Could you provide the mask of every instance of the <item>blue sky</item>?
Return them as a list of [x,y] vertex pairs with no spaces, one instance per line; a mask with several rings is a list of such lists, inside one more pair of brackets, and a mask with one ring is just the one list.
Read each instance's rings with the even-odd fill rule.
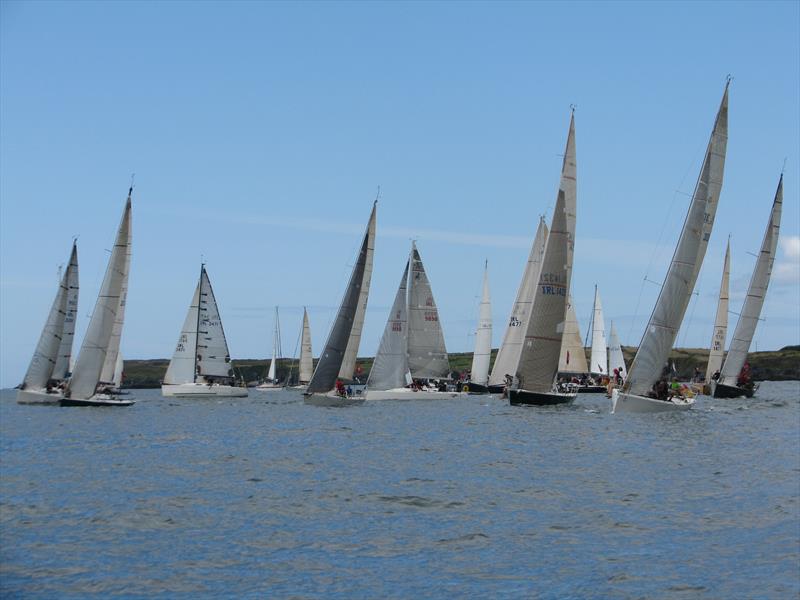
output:
[[608,322],[614,320],[624,344],[637,344],[656,297],[662,278],[684,217],[727,74],[732,74],[728,154],[720,208],[703,270],[677,344],[683,347],[709,345],[726,237],[732,235],[732,311],[740,307],[785,159],[785,204],[776,270],[755,340],[760,350],[800,343],[800,216],[797,191],[800,178],[800,5],[796,2],[721,3],[290,3],[4,2],[0,6],[0,386],[13,386],[21,380],[55,292],[58,265],[66,261],[72,237],[78,234],[81,284],[79,343],[96,297],[131,175],[135,171],[133,262],[123,352],[127,358],[170,357],[204,257],[221,309],[233,357],[256,358],[270,353],[274,305],[281,307],[284,352],[293,353],[304,304],[309,308],[315,354],[320,351],[342,294],[377,187],[381,186],[375,266],[361,355],[374,354],[412,238],[416,238],[433,286],[450,351],[472,350],[484,259],[489,260],[495,347],[499,344],[539,216],[552,211],[571,104],[577,105],[578,212],[573,291],[583,333],[597,282]]

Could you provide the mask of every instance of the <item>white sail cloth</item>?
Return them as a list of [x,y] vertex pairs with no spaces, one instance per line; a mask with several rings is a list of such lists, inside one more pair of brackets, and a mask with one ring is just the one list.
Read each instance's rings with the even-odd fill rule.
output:
[[612,375],[615,369],[619,370],[619,375],[623,377],[623,380],[627,375],[627,370],[621,346],[613,321],[612,320],[610,331],[608,355],[608,370]]
[[720,371],[723,360],[726,342],[727,333],[729,298],[730,254],[730,238],[726,247],[722,278],[720,286],[718,303],[708,360],[705,381],[710,383],[714,374]]
[[299,383],[303,384],[307,384],[310,380],[313,374],[313,360],[311,336],[308,316],[306,308],[304,307],[299,366]]
[[489,366],[491,354],[492,330],[492,321],[488,273],[488,261],[484,271],[481,302],[479,308],[479,316],[470,378],[471,382],[484,386],[488,384],[489,374]]
[[77,246],[74,241],[66,275],[67,290],[66,295],[66,310],[61,335],[61,340],[57,359],[51,375],[52,379],[61,381],[66,379],[70,371],[72,356],[72,351],[79,296],[79,280]]
[[401,388],[410,383],[410,376],[407,350],[408,342],[407,295],[407,283],[409,268],[409,263],[407,262],[379,345],[367,383],[367,388],[371,390],[385,390]]
[[568,299],[568,307],[563,336],[559,366],[559,372],[566,373],[588,373],[588,368],[585,350],[580,333],[579,325],[571,296]]
[[597,286],[595,286],[595,292],[592,323],[592,332],[591,355],[589,367],[589,372],[606,375],[609,371],[607,349],[607,344],[605,334],[604,319],[601,302]]
[[661,374],[681,324],[699,273],[714,223],[722,184],[728,133],[728,87],[727,85],[717,114],[700,173],[691,201],[686,219],[659,296],[630,369],[624,391],[641,397],[647,394]]
[[752,275],[743,307],[741,311],[721,373],[722,384],[733,386],[737,384],[738,377],[745,362],[756,328],[769,284],[775,256],[779,234],[782,208],[783,176],[781,176],[774,199],[769,221],[765,231],[758,259]]

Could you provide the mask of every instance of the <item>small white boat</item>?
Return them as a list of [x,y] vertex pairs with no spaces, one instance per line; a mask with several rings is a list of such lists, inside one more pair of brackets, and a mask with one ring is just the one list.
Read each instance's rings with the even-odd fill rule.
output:
[[364,398],[368,401],[391,400],[438,400],[461,397],[464,393],[453,391],[441,391],[434,389],[417,389],[405,387],[386,390],[374,390],[366,389],[363,393]]
[[248,396],[248,391],[246,387],[204,382],[188,382],[180,384],[162,385],[161,391],[164,397],[204,398],[213,397],[244,397]]

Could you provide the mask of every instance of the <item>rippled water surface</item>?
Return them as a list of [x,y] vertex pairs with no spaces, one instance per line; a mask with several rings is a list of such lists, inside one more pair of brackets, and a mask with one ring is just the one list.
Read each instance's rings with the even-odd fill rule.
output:
[[0,395],[1,468],[0,491],[0,593],[17,597],[104,597],[108,596],[357,598],[526,597],[786,598],[800,595],[800,382],[766,383],[754,401],[700,399],[693,411],[657,415],[611,415],[604,395],[582,396],[570,407],[517,408],[489,395],[434,402],[388,402],[343,409],[310,408],[295,392],[252,393],[249,399],[198,400],[162,399],[157,390],[137,390],[135,407],[107,409],[20,406],[11,390]]

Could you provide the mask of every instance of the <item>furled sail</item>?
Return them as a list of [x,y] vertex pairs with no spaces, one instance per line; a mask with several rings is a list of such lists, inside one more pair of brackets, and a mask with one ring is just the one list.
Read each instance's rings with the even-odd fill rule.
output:
[[409,366],[413,378],[449,378],[449,362],[438,312],[430,284],[419,253],[414,242],[412,242],[410,265],[410,280],[408,294],[408,344]]
[[124,284],[127,277],[126,270],[131,232],[131,198],[129,194],[102,284],[67,390],[69,396],[76,399],[90,399],[95,393],[113,332]]
[[608,354],[608,372],[613,374],[614,369],[618,369],[619,373],[624,379],[627,375],[627,370],[622,349],[613,321],[611,323]]
[[177,385],[195,381],[196,373],[197,335],[199,298],[201,281],[198,280],[175,350],[167,370],[163,383],[169,385]]
[[407,285],[409,266],[407,261],[385,328],[367,383],[367,388],[374,390],[386,390],[404,387],[409,381],[410,376],[407,349],[408,334],[407,307]]
[[723,178],[728,131],[728,85],[727,85],[717,114],[700,173],[691,201],[686,219],[659,296],[630,369],[624,390],[635,395],[646,395],[660,376],[680,327],[702,264],[716,215]]
[[[352,330],[360,302],[366,301],[368,295],[373,257],[376,222],[376,202],[373,207],[361,247],[336,318],[307,389],[307,393],[324,393],[333,389],[351,339]],[[357,353],[360,329],[354,353]]]
[[299,367],[299,383],[303,384],[307,384],[310,380],[313,374],[313,359],[310,328],[307,311],[304,306],[304,312],[302,330],[300,354]]
[[589,367],[590,372],[604,375],[608,373],[608,367],[607,344],[605,334],[604,320],[602,307],[597,286],[595,286],[595,292],[592,323],[592,334],[591,355]]
[[577,201],[576,178],[577,174],[574,121],[574,113],[571,118],[563,162],[558,195],[545,248],[541,269],[516,375],[519,389],[536,392],[550,393],[557,374],[566,315],[572,269],[576,220],[576,205]]
[[513,376],[516,372],[532,304],[533,297],[538,281],[542,258],[548,233],[544,218],[540,218],[539,224],[531,248],[523,275],[505,332],[504,337],[496,357],[489,381],[489,385],[503,385],[507,374]]
[[74,241],[66,275],[66,283],[67,287],[66,298],[66,311],[64,319],[57,359],[50,378],[58,381],[65,380],[70,372],[75,325],[77,316],[79,289],[77,246]]
[[729,238],[726,248],[722,278],[720,286],[718,303],[714,327],[709,354],[705,379],[709,383],[712,379],[714,374],[720,371],[722,365],[726,342],[728,318],[729,292],[730,262],[730,240]]
[[484,272],[481,303],[479,309],[479,317],[471,370],[471,381],[480,385],[487,385],[488,381],[491,352],[492,332],[492,321],[488,275],[488,260]]
[[585,350],[581,336],[575,309],[570,295],[568,301],[567,313],[562,342],[559,366],[558,370],[562,373],[588,373],[588,369]]
[[767,225],[758,259],[752,275],[743,307],[736,325],[730,347],[721,372],[721,379],[723,384],[733,386],[737,384],[738,377],[746,359],[756,328],[769,284],[778,241],[782,208],[783,184],[783,176],[781,175],[774,199],[769,221]]

